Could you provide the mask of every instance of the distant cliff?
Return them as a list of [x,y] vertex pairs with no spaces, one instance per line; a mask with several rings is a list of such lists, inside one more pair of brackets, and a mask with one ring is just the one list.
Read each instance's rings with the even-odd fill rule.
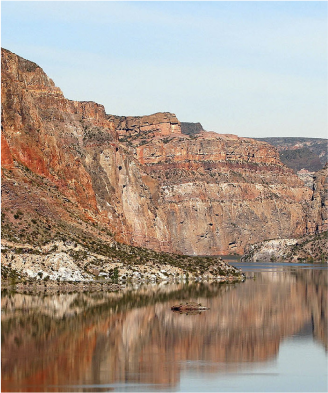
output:
[[268,138],[254,138],[257,140],[264,141],[276,147],[279,152],[281,161],[296,172],[304,168],[309,171],[317,171],[323,168],[328,160],[328,139],[293,137],[270,137]]
[[195,135],[201,133],[199,132],[205,131],[202,126],[201,123],[181,122],[181,133],[188,135]]

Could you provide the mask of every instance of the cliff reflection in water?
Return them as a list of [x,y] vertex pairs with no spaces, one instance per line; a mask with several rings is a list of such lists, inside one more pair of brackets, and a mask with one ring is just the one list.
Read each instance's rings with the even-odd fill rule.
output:
[[[276,357],[283,339],[299,332],[302,328],[310,326],[315,339],[327,349],[327,272],[318,270],[303,270],[293,272],[289,270],[284,272],[258,273],[256,279],[233,285],[204,284],[190,285],[171,285],[139,289],[135,292],[92,294],[62,294],[47,296],[37,296],[2,293],[2,391],[67,391],[68,385],[77,385],[127,383],[148,383],[174,387],[179,382],[180,372],[190,366],[187,360],[204,361],[191,363],[194,368],[201,368],[207,373],[224,372],[236,369],[246,362],[250,367],[255,362],[265,362]],[[211,309],[198,315],[176,314],[169,309],[173,303],[191,300],[205,305]]]

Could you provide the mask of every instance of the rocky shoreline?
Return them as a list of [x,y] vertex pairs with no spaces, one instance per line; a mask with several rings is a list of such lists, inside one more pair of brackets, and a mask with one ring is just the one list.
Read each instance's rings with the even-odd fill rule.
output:
[[201,281],[232,282],[245,280],[245,276],[240,270],[228,264],[219,257],[196,257],[166,253],[159,253],[146,249],[133,247],[117,243],[108,244],[101,250],[95,247],[91,248],[71,240],[63,241],[54,241],[38,247],[26,244],[18,244],[2,240],[2,267],[1,272],[2,288],[12,287],[17,291],[116,291],[129,284],[156,284],[162,282]]

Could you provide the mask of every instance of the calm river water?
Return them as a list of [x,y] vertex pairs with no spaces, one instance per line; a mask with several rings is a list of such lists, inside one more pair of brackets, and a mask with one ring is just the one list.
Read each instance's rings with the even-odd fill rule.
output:
[[[310,392],[327,391],[327,305],[328,296],[327,283],[328,266],[262,263],[232,263],[244,270],[249,278],[242,284],[172,284],[142,287],[115,293],[100,293],[33,295],[2,292],[2,391],[32,392],[49,391],[144,391],[193,391],[254,392],[285,391]],[[181,301],[195,301],[211,308],[204,312],[189,315],[171,312],[170,306]]]

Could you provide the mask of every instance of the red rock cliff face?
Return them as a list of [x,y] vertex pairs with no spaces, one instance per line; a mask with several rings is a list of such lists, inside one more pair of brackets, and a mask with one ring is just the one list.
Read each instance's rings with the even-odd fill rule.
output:
[[[8,51],[2,50],[2,140],[5,147],[4,163],[6,167],[11,162],[16,162],[26,167],[31,171],[48,179],[55,183],[66,196],[78,202],[81,206],[96,212],[97,208],[96,200],[92,185],[91,178],[82,165],[82,157],[74,147],[80,143],[83,138],[83,121],[88,122],[90,114],[95,119],[94,123],[99,123],[104,129],[107,122],[103,107],[90,103],[78,103],[66,100],[61,92],[38,66],[15,55]],[[107,131],[114,135],[114,128],[108,124]],[[102,115],[103,121],[98,118]]]
[[141,117],[122,117],[106,115],[104,107],[92,102],[76,102],[65,99],[62,93],[37,65],[21,58],[6,50],[2,50],[2,164],[4,169],[11,169],[17,173],[19,164],[56,185],[61,193],[73,201],[83,214],[105,224],[116,233],[117,239],[133,245],[150,247],[156,250],[193,254],[218,254],[243,253],[245,245],[271,238],[300,236],[306,232],[306,204],[312,197],[312,193],[292,172],[280,162],[277,150],[266,143],[230,135],[203,132],[194,136],[182,135],[180,123],[174,114],[162,113]]

